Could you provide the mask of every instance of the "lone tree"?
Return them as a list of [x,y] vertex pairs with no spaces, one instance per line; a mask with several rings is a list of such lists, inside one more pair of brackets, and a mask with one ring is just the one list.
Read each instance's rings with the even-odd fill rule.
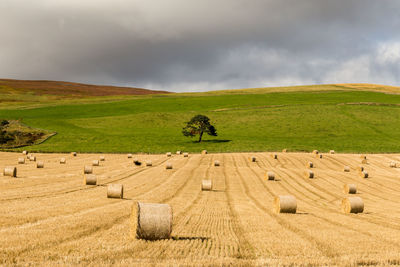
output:
[[213,136],[217,136],[217,134],[216,130],[214,126],[210,124],[210,120],[207,116],[203,115],[196,115],[191,119],[183,129],[182,131],[183,135],[189,137],[193,137],[198,134],[199,134],[199,141],[197,142],[201,142],[203,134],[206,133],[209,135]]

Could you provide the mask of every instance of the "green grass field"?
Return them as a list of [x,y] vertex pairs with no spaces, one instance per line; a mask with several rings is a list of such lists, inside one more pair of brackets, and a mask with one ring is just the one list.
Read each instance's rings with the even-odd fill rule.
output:
[[[204,149],[214,152],[263,151],[278,151],[286,147],[291,151],[310,151],[314,149],[325,151],[332,149],[341,152],[400,152],[400,95],[363,91],[321,91],[259,93],[221,94],[216,93],[204,94],[179,94],[117,98],[110,97],[98,98],[92,102],[83,100],[48,102],[41,106],[36,104],[3,106],[0,110],[0,118],[11,119],[19,119],[30,126],[59,133],[42,144],[24,148],[31,151],[44,152],[128,152],[161,153],[178,150],[197,152]],[[218,137],[205,136],[204,143],[193,142],[198,138],[186,138],[180,133],[184,123],[197,114],[208,115],[217,129]]]

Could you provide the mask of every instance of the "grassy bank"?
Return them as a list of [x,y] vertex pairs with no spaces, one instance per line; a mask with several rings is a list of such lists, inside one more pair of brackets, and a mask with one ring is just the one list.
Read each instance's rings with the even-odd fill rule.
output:
[[[27,125],[59,133],[42,144],[26,148],[33,151],[54,152],[70,151],[91,152],[138,152],[155,153],[178,150],[197,152],[203,149],[219,152],[280,150],[284,148],[297,151],[326,150],[333,149],[344,152],[400,152],[400,96],[376,92],[360,91],[318,91],[316,92],[281,92],[257,94],[213,94],[197,96],[197,94],[142,97],[133,99],[108,101],[107,97],[94,103],[61,103],[43,107],[19,109],[15,106],[9,109],[0,109],[0,118],[11,119],[20,119]],[[206,141],[199,144],[193,139],[184,137],[181,133],[184,123],[197,113],[209,116],[217,129],[218,137],[205,137]]]

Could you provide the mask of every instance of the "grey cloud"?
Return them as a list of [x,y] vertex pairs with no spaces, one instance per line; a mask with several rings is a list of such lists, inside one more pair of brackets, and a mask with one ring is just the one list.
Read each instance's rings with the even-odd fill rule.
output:
[[396,0],[262,0],[247,1],[243,0],[197,1],[174,0],[158,1],[105,1],[2,0],[0,4],[0,76],[21,79],[46,79],[146,87],[176,91],[217,89],[336,82],[370,82],[400,85],[400,55],[396,57],[400,44],[400,2]]

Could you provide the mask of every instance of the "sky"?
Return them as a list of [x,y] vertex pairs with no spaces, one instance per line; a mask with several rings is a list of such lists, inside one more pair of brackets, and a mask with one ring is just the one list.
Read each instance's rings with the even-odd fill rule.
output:
[[136,87],[180,92],[259,87],[338,83],[373,83],[400,86],[400,0],[152,0],[0,0],[0,78],[47,80],[53,80]]

